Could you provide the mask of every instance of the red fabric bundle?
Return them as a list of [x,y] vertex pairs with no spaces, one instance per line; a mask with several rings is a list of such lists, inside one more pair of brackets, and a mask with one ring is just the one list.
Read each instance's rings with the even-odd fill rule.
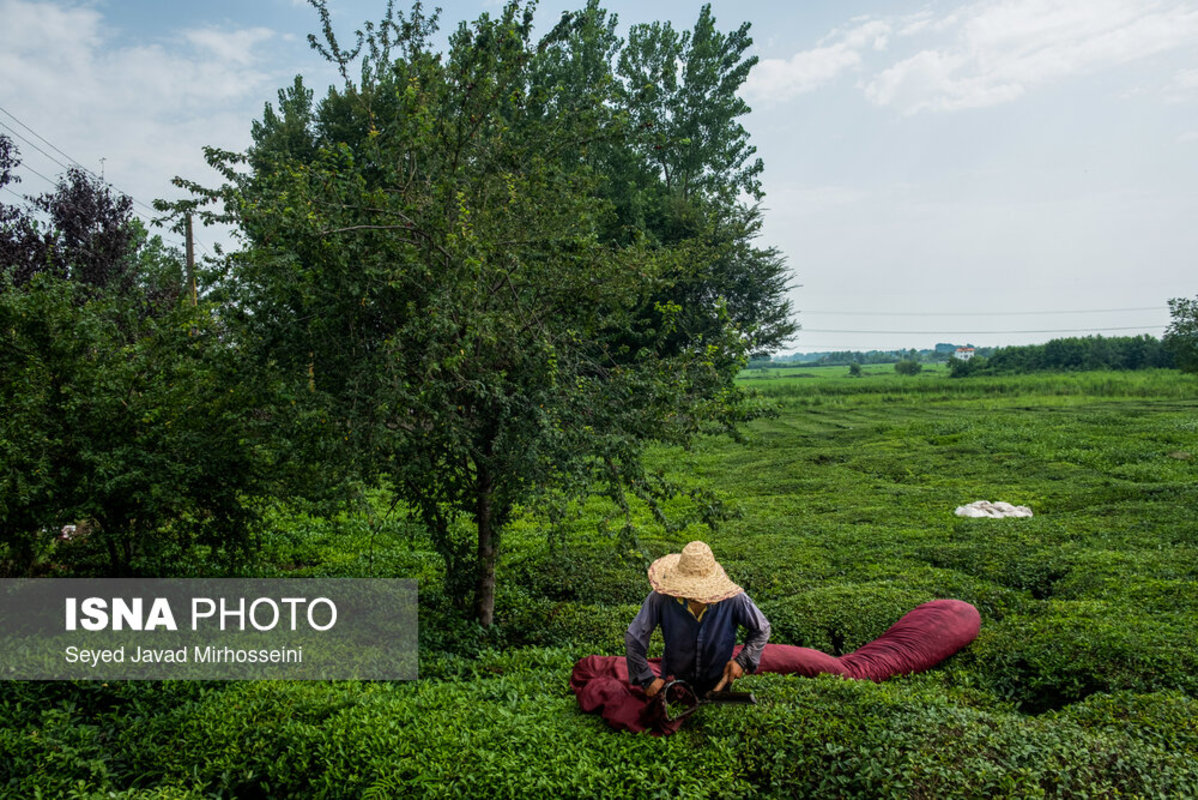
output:
[[[672,734],[681,726],[683,720],[667,721],[663,704],[647,697],[642,688],[629,684],[626,660],[623,656],[592,656],[581,658],[575,666],[571,678],[571,685],[583,712],[598,712],[608,724],[617,729],[637,732],[648,730],[655,735]],[[650,659],[650,668],[660,676],[660,659]]]
[[[810,648],[776,644],[766,645],[757,671],[813,677],[821,673],[880,682],[894,676],[925,671],[974,641],[980,628],[980,615],[972,604],[952,599],[939,599],[921,605],[909,612],[878,638],[852,653],[837,658]],[[576,663],[570,683],[584,712],[597,712],[614,728],[637,732],[647,730],[656,735],[674,733],[683,721],[666,722],[662,704],[647,697],[642,689],[629,683],[625,657],[619,656],[587,656]],[[660,659],[652,659],[649,664],[656,674],[660,674]]]

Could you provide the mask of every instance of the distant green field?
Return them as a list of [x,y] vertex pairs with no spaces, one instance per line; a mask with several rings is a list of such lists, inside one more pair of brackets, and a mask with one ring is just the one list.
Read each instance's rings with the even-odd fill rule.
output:
[[[825,380],[840,378],[850,379],[848,367],[841,365],[835,366],[797,365],[791,367],[775,368],[744,369],[740,375],[740,380],[751,382],[762,380],[768,383],[780,382],[793,378],[819,378]],[[863,377],[902,377],[897,374],[892,363],[862,365]],[[922,365],[922,372],[915,378],[926,377],[930,374],[947,375],[947,366],[943,364],[930,363]]]
[[[657,450],[654,463],[691,487],[714,491],[733,516],[713,532],[695,522],[668,533],[637,507],[641,552],[616,547],[608,533],[623,524],[607,501],[591,500],[550,544],[545,520],[530,512],[506,533],[495,631],[455,622],[438,584],[441,566],[420,533],[398,518],[373,537],[363,519],[281,515],[264,537],[262,574],[419,577],[422,581],[421,680],[412,683],[0,684],[0,792],[11,796],[200,797],[314,796],[713,797],[1198,797],[1198,381],[1169,371],[952,379],[937,371],[904,378],[884,364],[850,379],[845,368],[803,368],[741,378],[775,413],[745,426],[743,442],[709,439],[689,451]],[[704,707],[679,734],[664,739],[611,732],[599,719],[579,713],[566,685],[573,662],[585,653],[623,653],[622,633],[648,589],[643,566],[693,538],[707,539],[733,579],[743,584],[774,623],[774,640],[841,653],[871,641],[913,605],[938,597],[960,597],[982,611],[982,633],[972,645],[933,671],[876,685],[833,678],[748,677],[761,704],[752,708]],[[982,499],[1032,506],[1033,519],[962,519],[954,507]]]

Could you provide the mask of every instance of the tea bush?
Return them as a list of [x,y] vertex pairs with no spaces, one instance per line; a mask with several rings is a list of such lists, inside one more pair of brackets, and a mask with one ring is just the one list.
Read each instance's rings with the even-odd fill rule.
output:
[[1198,654],[1192,644],[1192,620],[1168,615],[1146,615],[1108,603],[1092,601],[1055,601],[1047,604],[1040,614],[1006,619],[1001,625],[987,626],[964,658],[976,660],[978,672],[997,696],[1010,699],[1032,714],[1087,698],[1096,692],[1177,690],[1198,694]]
[[[268,514],[257,575],[414,577],[420,580],[420,680],[406,683],[0,682],[0,797],[191,798],[523,797],[1166,798],[1198,796],[1198,594],[1198,461],[1169,455],[1198,451],[1194,385],[1163,372],[950,380],[943,372],[847,378],[839,367],[831,378],[754,380],[779,404],[780,414],[745,427],[743,444],[709,440],[687,451],[657,450],[658,465],[692,485],[719,492],[733,514],[716,529],[655,527],[647,510],[634,506],[640,550],[602,532],[618,510],[593,499],[557,528],[529,508],[505,537],[493,629],[466,620],[439,581],[444,568],[425,536],[385,509],[323,517],[281,507]],[[930,672],[877,683],[752,675],[737,686],[756,692],[756,707],[704,706],[671,738],[614,733],[597,716],[581,714],[567,686],[572,666],[584,654],[622,652],[623,632],[648,591],[644,565],[694,538],[707,539],[732,578],[745,587],[772,620],[775,641],[846,653],[877,636],[913,606],[936,597],[956,597],[978,606],[983,624],[976,642]],[[980,498],[1032,505],[1032,519],[960,519],[952,509]]]
[[927,593],[890,582],[868,583],[817,587],[790,598],[762,602],[761,607],[773,627],[772,641],[814,648],[838,656],[853,651],[879,636],[912,607],[936,598]]
[[[491,654],[481,674],[469,681],[408,683],[250,683],[193,691],[143,718],[103,714],[65,724],[61,710],[45,709],[38,722],[51,738],[33,769],[4,787],[9,796],[33,796],[38,787],[60,797],[75,790],[128,792],[127,797],[223,797],[630,797],[998,797],[1189,796],[1198,789],[1198,762],[1194,758],[1193,700],[1176,693],[1153,696],[1118,694],[1039,718],[987,708],[984,696],[944,684],[941,674],[878,685],[833,678],[755,677],[759,705],[750,708],[706,707],[679,733],[666,739],[608,732],[599,719],[578,714],[564,683],[572,659],[563,651],[528,649],[518,654]],[[1168,728],[1177,728],[1181,738],[1169,739]],[[166,695],[181,687],[165,684]]]

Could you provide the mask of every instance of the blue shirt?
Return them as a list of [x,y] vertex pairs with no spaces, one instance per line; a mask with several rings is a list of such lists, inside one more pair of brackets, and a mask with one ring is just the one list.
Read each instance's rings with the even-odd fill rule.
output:
[[647,651],[653,631],[660,625],[665,643],[661,674],[689,681],[701,694],[718,683],[735,647],[737,628],[743,626],[747,631],[746,644],[736,659],[747,674],[756,669],[771,630],[769,622],[749,597],[743,592],[733,597],[707,606],[699,620],[690,612],[685,601],[653,591],[649,594],[625,634],[627,664],[630,682],[644,686],[655,677],[648,664]]

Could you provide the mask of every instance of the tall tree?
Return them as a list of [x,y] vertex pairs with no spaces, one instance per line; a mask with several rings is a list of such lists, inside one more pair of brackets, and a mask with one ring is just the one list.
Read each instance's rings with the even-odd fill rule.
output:
[[628,43],[619,55],[618,70],[623,81],[624,103],[637,133],[637,151],[658,173],[666,188],[684,199],[699,194],[731,204],[741,191],[755,199],[762,197],[760,176],[764,168],[738,119],[750,110],[738,92],[758,58],[743,56],[752,43],[747,22],[728,34],[717,31],[710,5],[703,5],[693,30],[679,33],[667,22],[634,25],[630,31]]
[[1184,372],[1198,372],[1198,295],[1194,298],[1173,298],[1168,301],[1171,316],[1171,320],[1163,338],[1163,343],[1174,355],[1177,366]]
[[[38,224],[29,207],[9,204],[0,196],[0,268],[12,271],[18,280],[25,281],[45,265],[51,241]],[[20,177],[15,173],[21,162],[18,149],[10,137],[0,134],[0,188],[16,194],[10,187],[20,182]]]
[[[253,129],[254,145],[244,155],[209,151],[210,160],[229,180],[217,190],[194,187],[239,225],[247,245],[232,261],[246,345],[288,377],[312,424],[326,430],[326,453],[347,475],[386,480],[425,524],[446,562],[450,590],[486,625],[493,622],[496,567],[504,527],[518,507],[603,486],[620,503],[628,490],[649,498],[672,489],[646,474],[640,455],[649,441],[685,442],[700,432],[730,429],[746,412],[733,378],[752,347],[761,315],[778,306],[779,283],[759,285],[742,263],[755,216],[743,209],[719,237],[711,220],[702,221],[703,236],[660,236],[626,216],[620,236],[612,235],[615,185],[629,178],[612,167],[638,161],[612,66],[617,50],[612,21],[594,4],[562,20],[542,41],[532,41],[532,7],[516,1],[452,32],[445,56],[432,51],[427,40],[436,23],[416,5],[406,17],[392,9],[347,49],[336,39],[323,1],[312,0],[325,25],[317,47],[341,69],[345,84],[315,104],[299,79]],[[736,190],[717,191],[723,164],[704,169],[687,161],[690,197],[730,198]],[[712,277],[730,272],[760,299],[736,306]],[[470,539],[460,539],[455,521],[465,516],[473,525]],[[360,78],[349,77],[353,56],[361,57]]]
[[[240,380],[240,363],[210,309],[179,303],[182,271],[178,255],[131,216],[131,201],[78,170],[70,170],[53,191],[20,206],[0,208],[0,413],[0,574],[32,574],[63,525],[84,522],[89,534],[72,543],[72,549],[97,556],[102,574],[121,575],[177,569],[175,557],[197,542],[234,554],[246,544],[253,516],[246,501],[263,485],[271,452],[264,444],[268,421],[253,411],[264,408],[260,384]],[[0,144],[0,184],[7,182],[17,164],[16,151]]]
[[617,198],[617,213],[641,224],[637,227],[664,244],[686,243],[706,249],[705,270],[674,277],[668,296],[654,298],[654,303],[671,302],[685,309],[677,327],[681,338],[703,336],[720,327],[717,308],[730,315],[748,338],[750,350],[758,355],[775,349],[795,332],[787,294],[788,274],[783,256],[775,249],[755,246],[762,219],[757,203],[763,196],[760,179],[764,166],[739,119],[751,110],[738,93],[758,57],[745,55],[752,43],[747,22],[728,34],[718,31],[709,5],[704,5],[692,30],[677,33],[668,21],[632,26],[627,45],[619,53],[616,69],[620,82],[620,104],[631,124],[625,156],[636,160],[613,171],[636,189]]

